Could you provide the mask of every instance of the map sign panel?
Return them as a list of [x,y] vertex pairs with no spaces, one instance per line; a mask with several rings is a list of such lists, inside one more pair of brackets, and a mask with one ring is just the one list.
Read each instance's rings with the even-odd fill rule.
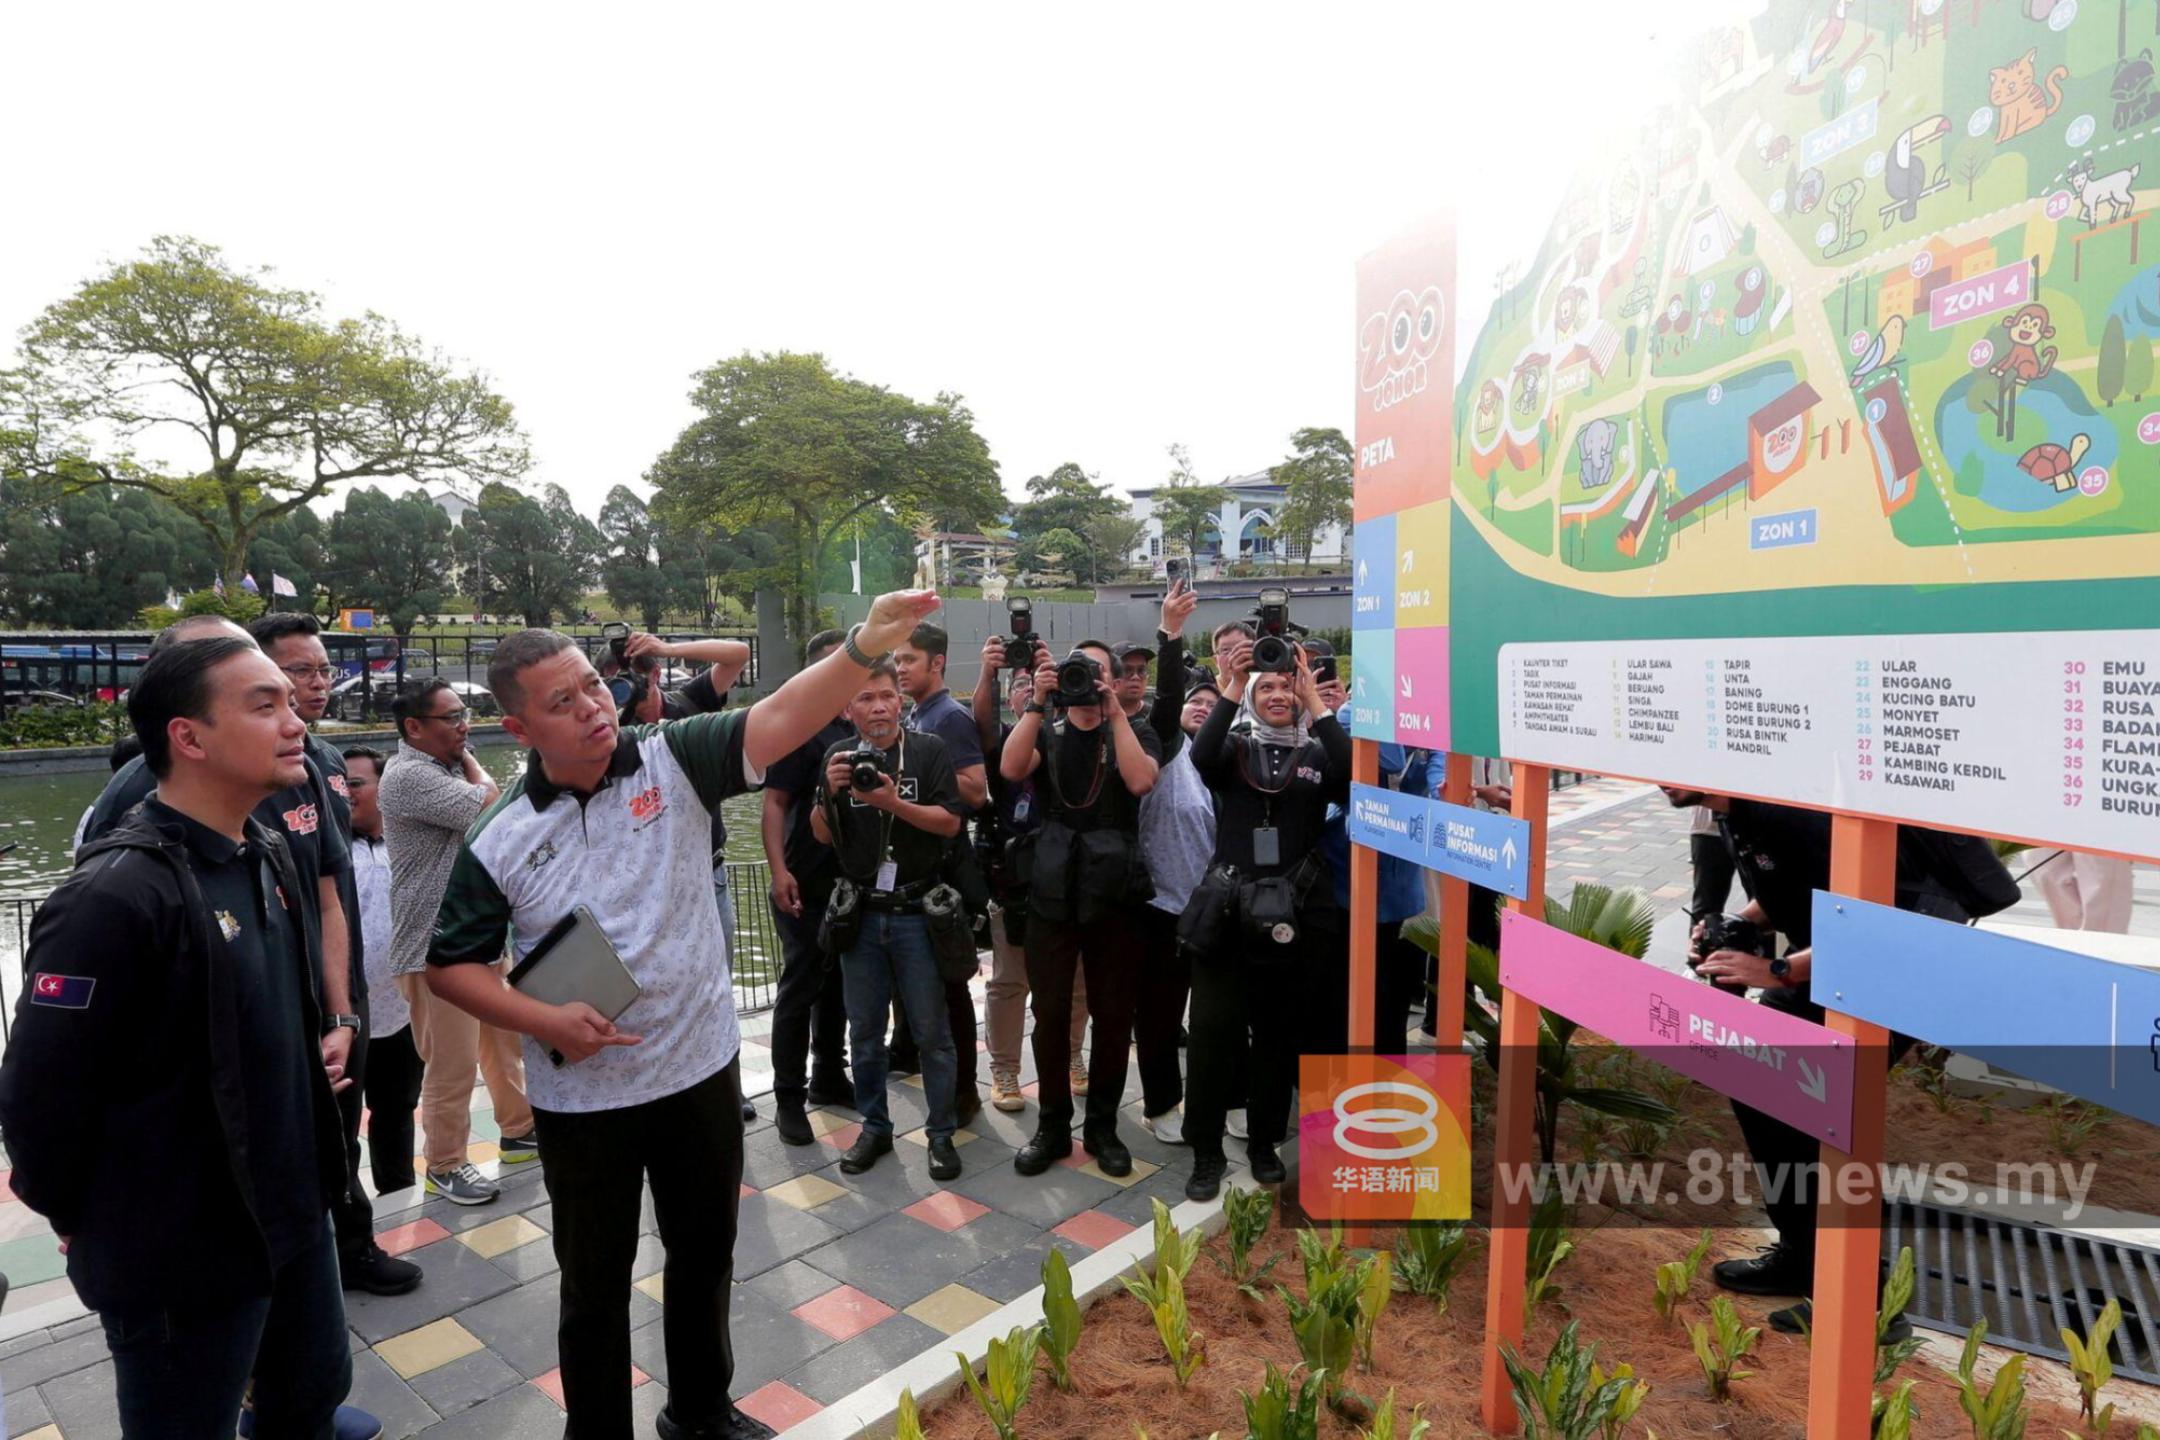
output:
[[1448,655],[1450,530],[1449,479],[1454,361],[1454,247],[1452,225],[1437,219],[1364,258],[1358,266],[1358,385],[1353,506],[1355,516],[1353,626],[1360,631],[1352,654],[1357,657],[1382,628],[1396,631],[1388,680],[1396,705],[1374,696],[1388,718],[1377,729],[1360,727],[1359,735],[1444,750],[1448,743]]
[[[2097,805],[2102,667],[2152,664],[2160,615],[2160,252],[2143,232],[2160,182],[2160,93],[2151,56],[2111,7],[2091,3],[1838,6],[1772,0],[1762,15],[1675,47],[1662,103],[1641,130],[1589,164],[1567,192],[1542,246],[1508,274],[1465,361],[1456,401],[1450,580],[1460,598],[1448,618],[1454,748],[1689,783],[1734,770],[1710,712],[1744,699],[1692,683],[1732,662],[1767,676],[1773,654],[1856,675],[1905,659],[1926,679],[1956,671],[1939,728],[1964,731],[1937,759],[2001,773],[1950,773],[1958,793],[1862,777],[1852,686],[1834,684],[1776,752],[1804,763],[1746,766],[1748,793],[2149,856],[2160,850],[2159,813]],[[1575,681],[1599,695],[1521,752],[1529,676],[1503,654],[1550,664],[1568,642]],[[1652,717],[1627,706],[1662,643],[1715,642]],[[2141,694],[2116,694],[2121,778],[2150,781]],[[1998,649],[2016,661],[2015,687],[1974,669]],[[1779,714],[1741,707],[1732,726],[1784,731]],[[2008,748],[1984,759],[1969,753],[1983,734]]]

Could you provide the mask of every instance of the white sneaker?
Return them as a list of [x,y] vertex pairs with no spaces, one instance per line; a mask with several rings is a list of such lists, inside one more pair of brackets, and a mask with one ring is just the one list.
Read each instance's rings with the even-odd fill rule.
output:
[[1240,1140],[1248,1139],[1247,1111],[1243,1106],[1226,1112],[1225,1119],[1225,1130],[1228,1136]]
[[1181,1145],[1186,1143],[1182,1128],[1182,1110],[1176,1108],[1159,1116],[1151,1117],[1143,1115],[1141,1121],[1142,1127],[1164,1144]]
[[499,1185],[483,1176],[472,1164],[467,1163],[445,1172],[428,1172],[425,1177],[425,1189],[457,1205],[470,1206],[488,1204],[500,1197]]

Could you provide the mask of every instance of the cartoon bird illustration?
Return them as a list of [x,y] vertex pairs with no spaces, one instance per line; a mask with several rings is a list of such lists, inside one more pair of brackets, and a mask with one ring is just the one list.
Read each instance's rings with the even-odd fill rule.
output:
[[1856,386],[1865,378],[1874,372],[1890,366],[1899,358],[1907,322],[1903,316],[1893,315],[1884,324],[1853,372],[1852,381]]
[[1819,31],[1809,53],[1808,70],[1810,74],[1828,62],[1834,53],[1844,33],[1849,0],[1835,0],[1831,13]]
[[1915,220],[1919,201],[1943,187],[1946,181],[1938,180],[1931,186],[1928,162],[1916,153],[1921,147],[1938,142],[1950,132],[1951,126],[1946,117],[1939,114],[1906,129],[1894,142],[1884,173],[1884,184],[1893,201],[1898,218],[1908,221]]

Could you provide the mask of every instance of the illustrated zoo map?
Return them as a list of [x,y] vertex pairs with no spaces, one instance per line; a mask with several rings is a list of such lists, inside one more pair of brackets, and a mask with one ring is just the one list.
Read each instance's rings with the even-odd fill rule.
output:
[[[1764,16],[1687,43],[1636,142],[1574,183],[1538,251],[1510,273],[1465,361],[1453,412],[1450,661],[1455,748],[2149,856],[2160,850],[2160,223],[2160,5],[2153,0],[1774,0]],[[1566,90],[1594,129],[1599,84]]]

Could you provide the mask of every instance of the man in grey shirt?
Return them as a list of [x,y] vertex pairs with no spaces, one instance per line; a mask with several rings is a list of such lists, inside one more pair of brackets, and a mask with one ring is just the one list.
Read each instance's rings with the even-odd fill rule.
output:
[[399,750],[381,775],[379,801],[391,864],[392,941],[390,970],[411,1009],[413,1039],[424,1063],[420,1116],[425,1138],[425,1187],[455,1204],[478,1205],[495,1201],[500,1188],[470,1163],[470,1101],[476,1066],[488,1087],[501,1133],[498,1156],[505,1166],[538,1158],[532,1111],[526,1097],[521,1039],[481,1023],[466,1012],[434,997],[426,984],[427,955],[439,908],[465,833],[498,798],[499,790],[466,745],[470,725],[463,701],[449,682],[436,678],[411,684],[392,706],[400,732]]

